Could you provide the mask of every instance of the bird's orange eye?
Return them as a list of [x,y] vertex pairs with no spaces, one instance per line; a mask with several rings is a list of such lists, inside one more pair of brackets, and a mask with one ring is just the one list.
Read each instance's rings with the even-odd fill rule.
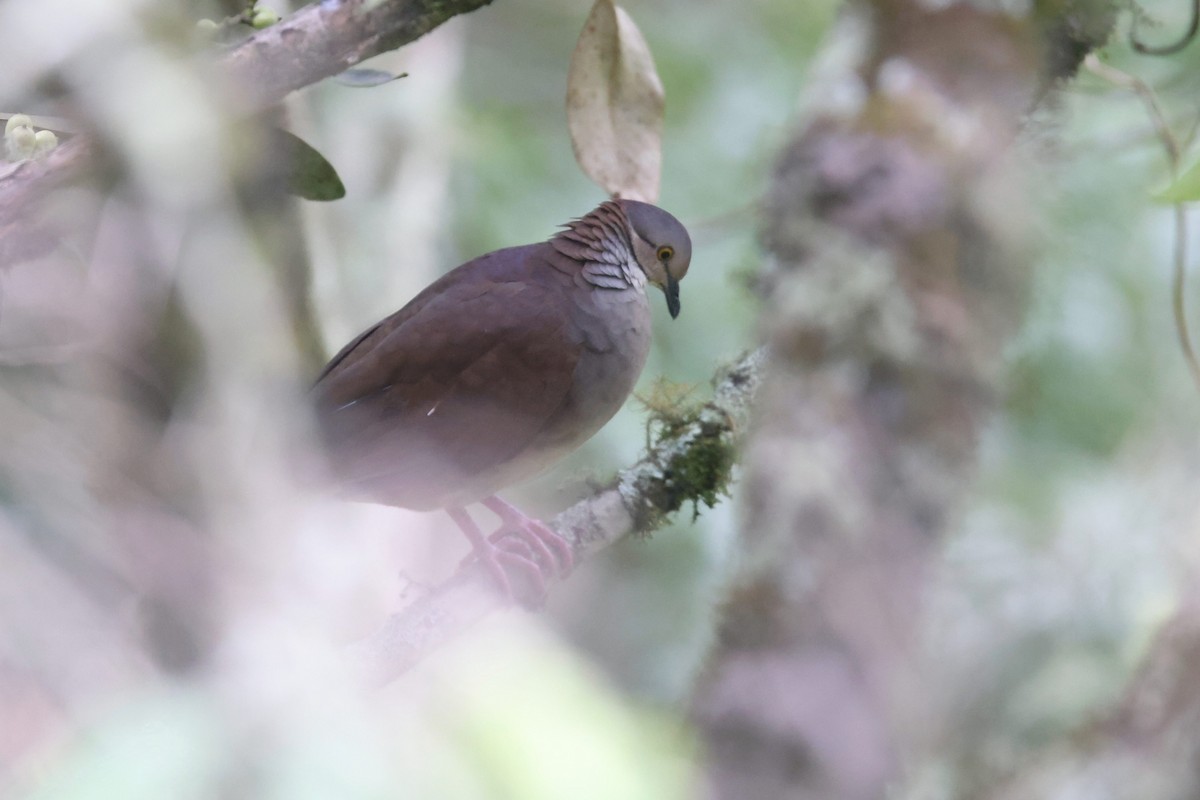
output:
[[674,254],[674,249],[669,246],[660,246],[657,251],[657,256],[659,260],[665,262],[672,258]]

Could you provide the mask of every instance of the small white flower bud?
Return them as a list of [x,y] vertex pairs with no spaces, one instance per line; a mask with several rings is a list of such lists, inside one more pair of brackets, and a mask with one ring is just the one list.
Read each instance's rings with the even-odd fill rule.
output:
[[18,161],[30,158],[33,154],[36,141],[36,137],[32,128],[27,126],[17,126],[8,131],[5,136],[7,153],[10,161]]
[[15,114],[7,120],[5,127],[5,136],[8,136],[13,129],[19,127],[25,127],[32,128],[32,122],[29,116],[24,114]]
[[256,8],[251,19],[251,26],[257,29],[262,29],[274,24],[280,19],[277,13],[271,9],[263,8]]
[[47,130],[41,130],[36,133],[33,151],[33,157],[39,157],[48,153],[58,145],[58,140],[57,136],[53,131]]

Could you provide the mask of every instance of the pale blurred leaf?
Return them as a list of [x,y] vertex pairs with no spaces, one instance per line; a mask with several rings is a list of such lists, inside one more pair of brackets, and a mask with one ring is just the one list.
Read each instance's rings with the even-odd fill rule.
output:
[[1156,200],[1173,203],[1191,202],[1200,200],[1200,159],[1185,170],[1165,189],[1154,196]]
[[566,105],[569,130],[576,158],[585,174],[611,195],[653,202],[657,200],[660,182],[664,92],[648,46],[633,20],[610,0],[597,0],[581,33],[570,64]]
[[281,129],[273,129],[272,134],[274,139],[273,146],[279,148],[287,167],[287,190],[291,193],[309,200],[326,201],[339,199],[345,196],[345,188],[334,167],[315,149],[295,135]]
[[407,77],[408,73],[394,74],[383,70],[364,68],[352,68],[334,76],[333,80],[343,85],[358,88],[368,88],[388,83],[401,78]]

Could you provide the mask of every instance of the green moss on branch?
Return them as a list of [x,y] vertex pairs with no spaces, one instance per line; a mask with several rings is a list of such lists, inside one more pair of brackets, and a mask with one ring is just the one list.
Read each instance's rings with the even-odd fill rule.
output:
[[743,357],[720,376],[712,401],[704,404],[693,403],[675,387],[656,386],[649,399],[641,399],[650,411],[654,442],[643,460],[619,475],[615,482],[634,521],[633,535],[646,536],[665,525],[669,516],[690,502],[693,506],[693,518],[698,517],[700,502],[712,509],[722,497],[728,495],[739,444],[748,416],[750,401],[758,385],[761,353],[757,351]]

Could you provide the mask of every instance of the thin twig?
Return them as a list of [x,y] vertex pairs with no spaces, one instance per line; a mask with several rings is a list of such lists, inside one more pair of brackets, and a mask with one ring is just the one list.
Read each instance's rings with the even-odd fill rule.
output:
[[[1200,390],[1200,366],[1191,342],[1186,310],[1187,222],[1186,204],[1178,201],[1174,206],[1175,233],[1174,238],[1172,293],[1172,306],[1176,332],[1180,347],[1196,387]],[[1181,148],[1167,123],[1154,91],[1142,80],[1103,63],[1093,54],[1089,54],[1083,63],[1090,72],[1116,86],[1132,91],[1142,100],[1166,155],[1172,179],[1178,179],[1181,163]]]

